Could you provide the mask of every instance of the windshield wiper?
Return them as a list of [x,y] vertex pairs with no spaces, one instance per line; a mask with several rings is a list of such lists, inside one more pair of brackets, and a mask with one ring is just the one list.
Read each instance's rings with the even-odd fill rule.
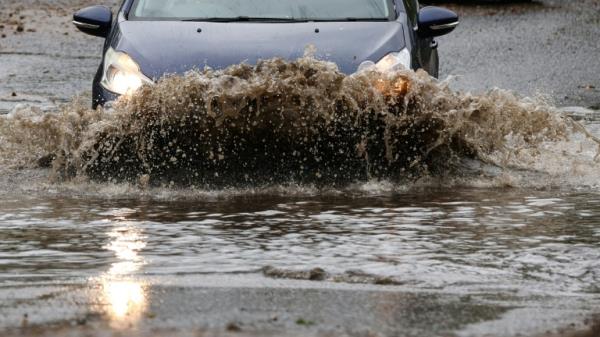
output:
[[304,20],[292,18],[258,17],[239,16],[237,17],[215,17],[199,18],[185,19],[181,21],[202,22],[262,22],[305,22],[308,20]]

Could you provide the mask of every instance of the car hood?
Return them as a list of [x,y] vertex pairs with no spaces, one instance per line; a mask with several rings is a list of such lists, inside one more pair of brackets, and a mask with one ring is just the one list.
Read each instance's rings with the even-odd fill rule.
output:
[[400,50],[406,46],[401,22],[331,22],[281,23],[228,23],[153,21],[121,21],[112,41],[112,48],[127,53],[137,62],[146,76],[156,79],[167,73],[182,73],[193,68],[203,68],[207,66],[217,69],[244,62],[254,65],[258,60],[276,57],[293,60],[302,56],[308,46],[314,46],[316,50],[315,56],[320,59],[336,63],[342,72],[349,74],[355,72],[360,64],[365,60],[378,61],[388,53]]

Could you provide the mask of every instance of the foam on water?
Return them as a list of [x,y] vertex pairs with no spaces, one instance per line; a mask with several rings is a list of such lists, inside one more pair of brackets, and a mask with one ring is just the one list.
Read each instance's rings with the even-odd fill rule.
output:
[[[108,193],[138,193],[148,189],[172,191],[174,186],[198,186],[181,193],[188,195],[232,188],[241,193],[256,192],[256,187],[271,186],[268,191],[280,190],[310,193],[325,186],[377,193],[431,184],[440,185],[555,187],[559,186],[596,187],[599,181],[598,140],[581,126],[541,99],[522,98],[498,88],[479,95],[452,91],[446,82],[430,78],[426,73],[401,70],[383,74],[371,67],[349,77],[340,73],[335,65],[307,56],[292,62],[275,59],[263,61],[255,66],[240,64],[221,70],[192,71],[182,76],[166,76],[154,86],[145,86],[133,96],[122,98],[108,109],[90,110],[84,98],[78,98],[55,113],[47,113],[32,107],[18,109],[0,119],[0,166],[6,172],[34,172],[38,166],[51,166],[51,185],[40,179],[39,188],[104,190]],[[31,179],[23,178],[23,183],[31,183]]]

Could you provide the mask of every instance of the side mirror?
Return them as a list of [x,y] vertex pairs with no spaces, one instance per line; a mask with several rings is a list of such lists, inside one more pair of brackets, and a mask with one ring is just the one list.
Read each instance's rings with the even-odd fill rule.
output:
[[73,24],[81,31],[87,34],[100,37],[107,37],[111,27],[112,21],[112,12],[107,6],[93,6],[82,9],[73,15]]
[[459,24],[459,19],[457,14],[450,10],[443,8],[431,6],[420,9],[418,17],[418,35],[425,38],[440,36],[447,34],[454,30]]

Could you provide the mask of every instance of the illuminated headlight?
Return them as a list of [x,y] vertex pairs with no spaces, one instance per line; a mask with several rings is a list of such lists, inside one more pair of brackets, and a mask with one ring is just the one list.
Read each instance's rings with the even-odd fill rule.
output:
[[409,51],[406,48],[399,52],[391,53],[382,58],[375,66],[379,72],[385,72],[402,69],[411,69],[411,56]]
[[104,69],[101,84],[104,88],[114,93],[121,95],[131,94],[141,87],[144,84],[153,84],[152,80],[151,80],[142,74],[139,66],[131,57],[124,53],[116,51],[110,47],[105,54]]

